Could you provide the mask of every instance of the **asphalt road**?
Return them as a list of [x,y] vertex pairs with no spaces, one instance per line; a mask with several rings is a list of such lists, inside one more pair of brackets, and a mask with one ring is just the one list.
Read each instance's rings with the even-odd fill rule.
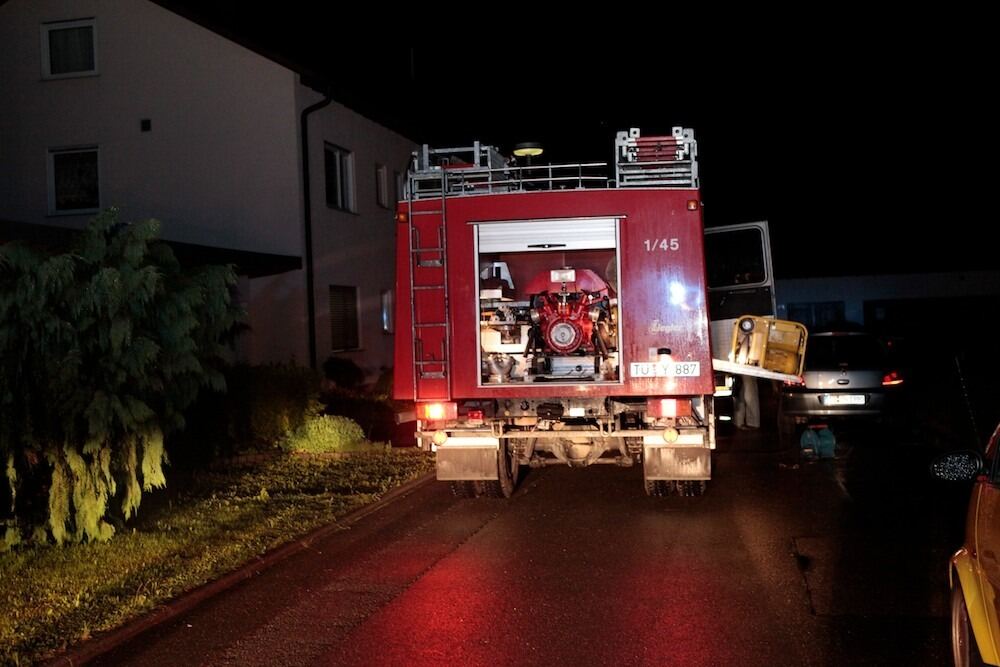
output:
[[646,498],[639,470],[597,466],[582,471],[555,467],[529,473],[512,500],[456,500],[445,484],[428,483],[347,529],[211,600],[182,617],[142,635],[99,660],[98,664],[172,665],[633,665],[948,665],[946,559],[960,539],[965,490],[930,481],[924,467],[930,452],[912,443],[883,444],[842,438],[837,460],[805,463],[793,452],[775,452],[773,433],[741,433],[721,440],[708,493],[702,498]]

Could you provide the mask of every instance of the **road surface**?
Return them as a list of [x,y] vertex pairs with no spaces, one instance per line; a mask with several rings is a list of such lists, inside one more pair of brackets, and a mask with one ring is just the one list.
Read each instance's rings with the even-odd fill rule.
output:
[[600,466],[579,470],[558,467],[530,472],[512,500],[455,500],[444,483],[428,483],[341,532],[102,657],[97,664],[134,665],[632,665],[944,665],[949,659],[945,560],[961,537],[963,490],[930,481],[924,470],[928,453],[897,443],[892,446],[841,442],[838,460],[805,463],[793,452],[776,452],[773,433],[739,433],[721,440],[708,493],[701,498],[646,498],[639,470]]

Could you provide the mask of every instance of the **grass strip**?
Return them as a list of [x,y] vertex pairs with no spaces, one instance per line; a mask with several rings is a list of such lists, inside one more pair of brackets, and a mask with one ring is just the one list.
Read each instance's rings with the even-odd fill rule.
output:
[[383,493],[432,469],[432,457],[414,450],[400,450],[361,454],[347,458],[287,456],[235,470],[198,473],[183,482],[183,490],[175,495],[146,498],[136,525],[106,543],[15,550],[0,554],[0,664],[31,664],[96,633],[116,628],[179,594],[226,574],[251,559],[377,499]]

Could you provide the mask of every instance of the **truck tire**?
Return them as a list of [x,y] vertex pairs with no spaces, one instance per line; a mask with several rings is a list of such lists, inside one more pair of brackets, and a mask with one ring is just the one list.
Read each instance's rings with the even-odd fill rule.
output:
[[509,439],[501,439],[497,454],[498,479],[482,482],[484,495],[496,498],[510,498],[513,494],[519,480],[520,466],[513,442]]
[[473,498],[477,496],[477,490],[474,481],[464,480],[450,481],[450,487],[453,495],[457,498]]
[[696,497],[704,495],[707,488],[707,482],[704,480],[683,480],[675,482],[675,486],[677,495],[688,497]]
[[645,487],[646,495],[657,497],[673,496],[690,497],[703,496],[707,488],[707,482],[704,480],[645,480]]
[[645,480],[644,482],[645,492],[647,496],[656,497],[660,497],[670,495],[668,489],[667,482],[662,480]]

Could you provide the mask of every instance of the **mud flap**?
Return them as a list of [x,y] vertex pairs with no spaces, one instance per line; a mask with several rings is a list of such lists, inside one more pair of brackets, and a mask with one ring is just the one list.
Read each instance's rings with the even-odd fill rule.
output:
[[437,479],[450,481],[461,480],[498,480],[498,467],[497,458],[499,446],[499,440],[490,438],[480,438],[487,443],[492,444],[484,446],[439,446],[436,451],[436,472]]
[[703,447],[686,447],[652,446],[646,444],[644,448],[644,480],[711,480],[711,450]]

